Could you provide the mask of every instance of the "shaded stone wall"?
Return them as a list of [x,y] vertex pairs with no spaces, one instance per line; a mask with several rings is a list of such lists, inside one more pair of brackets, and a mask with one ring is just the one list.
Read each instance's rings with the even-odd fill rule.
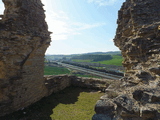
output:
[[50,43],[50,33],[48,32],[48,28],[45,19],[44,11],[42,7],[43,6],[40,0],[3,0],[5,7],[4,15],[2,16],[2,20],[0,20],[0,116],[5,114],[16,110],[29,105],[32,103],[37,101],[47,94],[47,90],[44,84],[43,72],[44,64],[44,54],[46,50]]
[[48,91],[49,92],[45,95],[47,96],[51,94],[62,90],[67,87],[72,86],[86,88],[88,88],[100,90],[104,92],[104,91],[109,85],[114,84],[119,84],[119,81],[108,79],[102,79],[94,78],[80,77],[64,75],[45,75],[45,86],[47,87]]

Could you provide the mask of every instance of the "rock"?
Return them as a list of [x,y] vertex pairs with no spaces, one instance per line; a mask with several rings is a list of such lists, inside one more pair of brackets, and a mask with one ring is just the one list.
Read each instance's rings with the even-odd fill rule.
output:
[[156,68],[150,68],[149,70],[154,73],[160,76],[160,67]]
[[45,21],[44,11],[42,7],[43,6],[40,0],[3,0],[5,7],[4,15],[0,15],[1,18],[0,23],[0,82],[0,116],[4,115],[17,110],[21,108],[25,107],[37,101],[46,95],[47,89],[44,83],[43,73],[44,63],[44,55],[46,50],[50,43],[50,32],[48,32],[48,27]]
[[[149,79],[155,80],[160,78],[154,78],[155,74],[159,75],[159,68],[156,67],[160,64],[159,58],[160,60],[159,52],[160,54],[159,48],[160,44],[159,43],[159,30],[158,28],[160,24],[159,18],[159,14],[160,8],[159,10],[158,5],[160,2],[156,0],[153,2],[150,0],[145,1],[145,3],[141,1],[135,1],[127,0],[123,5],[120,11],[119,10],[118,26],[116,34],[114,41],[116,46],[118,46],[122,52],[122,54],[124,58],[125,59],[123,63],[126,69],[126,71],[125,75],[128,76],[132,76],[132,81],[133,81],[140,78],[141,79],[143,78],[142,82],[146,81],[146,83],[148,82],[144,79]],[[139,74],[139,71],[143,71],[141,72]],[[153,15],[153,11],[155,12]]]
[[96,105],[95,110],[97,114],[107,114],[109,116],[113,117],[114,115],[115,107],[115,103],[112,103],[114,102],[109,100],[109,99],[105,99],[97,101]]
[[[160,10],[159,6],[160,2],[159,0],[144,0],[146,1],[138,0],[127,0],[123,4],[121,9],[119,10],[118,21],[117,20],[118,26],[116,34],[114,41],[116,46],[121,50],[124,58],[123,65],[125,67],[126,71],[125,75],[123,79],[121,79],[121,84],[119,88],[111,89],[110,92],[112,90],[117,92],[118,96],[113,98],[109,98],[107,94],[106,96],[100,98],[106,99],[109,101],[113,101],[113,105],[117,108],[111,112],[115,112],[114,116],[107,114],[105,108],[107,108],[107,103],[104,104],[104,109],[102,105],[100,110],[104,110],[99,117],[106,115],[112,118],[112,117],[117,120],[159,120],[160,118],[160,59],[160,40],[159,42],[160,36]],[[94,118],[94,120],[98,120],[101,118]],[[99,106],[95,105],[95,110]],[[98,114],[98,111],[95,112]]]
[[109,116],[102,114],[95,114],[92,118],[92,120],[114,120],[116,119],[112,118]]

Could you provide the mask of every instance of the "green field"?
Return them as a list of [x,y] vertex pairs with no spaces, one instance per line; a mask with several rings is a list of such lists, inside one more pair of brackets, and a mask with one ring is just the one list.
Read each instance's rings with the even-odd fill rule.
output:
[[93,63],[97,63],[109,65],[113,65],[122,66],[122,62],[123,60],[122,56],[115,55],[111,56],[114,58],[112,60],[108,60],[96,62]]
[[[46,66],[45,65],[44,71],[44,75],[56,75],[65,74],[69,74],[72,72],[70,71],[66,68],[60,67]],[[97,78],[101,78],[96,76],[85,74],[83,75],[79,74],[70,74],[78,77],[86,77]]]
[[[51,116],[52,120],[91,120],[92,116],[95,114],[94,109],[94,107],[97,101],[104,93],[92,92],[90,90],[79,88],[75,88],[76,87],[72,88],[68,88],[63,91],[63,94],[59,94],[56,98],[56,101],[60,101],[59,102],[53,110],[53,114]],[[52,102],[54,102],[53,100]]]
[[74,59],[71,61],[78,62],[88,62],[97,63],[109,65],[113,65],[122,66],[122,62],[123,60],[122,56],[114,55],[112,55],[112,58],[114,59],[102,61],[94,62],[91,61],[93,60],[80,60]]
[[37,102],[31,105],[30,106],[18,111],[0,118],[0,120],[51,120],[52,117],[52,120],[91,120],[92,116],[95,114],[94,110],[94,106],[95,106],[98,99],[105,93],[100,93],[96,91],[94,91],[90,89],[81,88],[77,87],[69,87],[57,93],[53,93],[52,95],[43,98]]
[[44,75],[57,75],[64,74],[68,74],[71,72],[66,68],[60,67],[46,66],[45,65],[44,71]]

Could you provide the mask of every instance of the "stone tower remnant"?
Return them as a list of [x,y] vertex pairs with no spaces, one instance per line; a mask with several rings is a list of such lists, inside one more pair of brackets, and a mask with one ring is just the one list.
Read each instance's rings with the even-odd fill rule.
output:
[[102,97],[97,103],[95,107],[96,114],[93,116],[93,120],[99,120],[103,118],[107,120],[159,120],[160,118],[160,9],[159,4],[160,6],[160,0],[127,0],[123,4],[119,12],[118,19],[118,26],[116,34],[114,41],[116,46],[118,46],[122,52],[124,58],[123,65],[126,69],[125,77],[121,80],[121,84],[118,88],[110,87],[105,92],[117,94],[115,97],[110,98],[106,95]]
[[1,15],[2,19],[0,21],[0,116],[14,111],[27,106],[35,102],[44,97],[46,93],[46,89],[44,83],[43,73],[44,63],[44,54],[46,50],[50,43],[50,32],[48,32],[48,27],[45,21],[44,11],[42,7],[43,5],[40,0],[2,0],[5,6],[4,15]]

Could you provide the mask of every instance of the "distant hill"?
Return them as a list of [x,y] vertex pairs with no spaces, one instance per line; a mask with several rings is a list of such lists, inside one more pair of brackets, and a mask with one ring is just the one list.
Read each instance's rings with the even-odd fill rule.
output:
[[121,54],[121,52],[119,51],[111,51],[107,52],[97,52],[85,53],[83,54],[89,54],[89,55],[93,54],[94,55],[110,55]]
[[121,55],[121,52],[119,51],[110,51],[108,52],[94,52],[88,53],[78,54],[64,55],[45,55],[45,59],[48,60],[52,61],[53,60],[60,60],[61,59],[68,60],[74,57],[81,56],[86,55],[84,56],[89,55]]
[[94,62],[106,60],[111,60],[112,58],[112,56],[111,55],[101,54],[82,54],[84,55],[74,56],[70,59],[74,59],[75,61],[75,59],[82,60],[90,60]]

